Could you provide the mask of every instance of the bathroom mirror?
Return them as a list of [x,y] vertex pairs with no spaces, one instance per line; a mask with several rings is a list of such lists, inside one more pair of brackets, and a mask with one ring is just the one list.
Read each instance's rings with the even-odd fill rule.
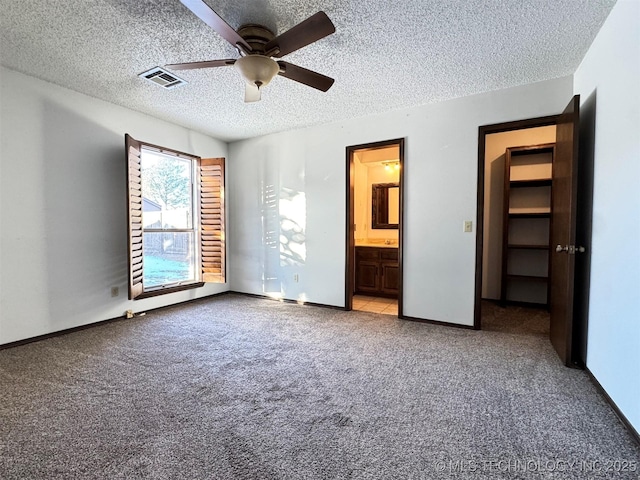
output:
[[371,229],[398,229],[399,217],[399,183],[381,183],[372,185],[372,214]]

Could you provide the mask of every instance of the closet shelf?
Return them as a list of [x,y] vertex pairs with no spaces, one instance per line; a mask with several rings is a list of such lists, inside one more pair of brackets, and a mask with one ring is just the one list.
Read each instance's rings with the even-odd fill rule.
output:
[[543,276],[525,275],[509,274],[508,273],[507,278],[511,280],[530,280],[544,282],[548,281],[548,276]]
[[553,154],[555,145],[554,143],[547,143],[549,144],[534,145],[528,146],[514,147],[510,147],[511,152],[510,152],[513,157],[522,156],[532,154],[549,153]]
[[511,188],[517,188],[538,187],[552,186],[552,180],[549,178],[545,178],[543,179],[531,179],[511,180],[510,183]]
[[551,213],[549,212],[521,212],[515,213],[509,212],[508,216],[510,217],[508,218],[550,218]]
[[[552,204],[551,200],[553,159],[555,148],[554,143],[520,147],[508,147],[505,152],[505,162],[503,200],[503,224],[501,302],[505,304],[520,304],[549,306],[550,283],[548,275],[551,260],[550,247],[551,214]],[[542,262],[546,263],[546,268],[542,269]]]

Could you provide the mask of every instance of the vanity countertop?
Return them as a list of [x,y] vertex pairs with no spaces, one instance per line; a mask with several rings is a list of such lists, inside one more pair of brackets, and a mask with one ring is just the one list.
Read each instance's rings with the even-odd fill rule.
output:
[[356,241],[355,246],[358,247],[365,247],[386,248],[393,248],[397,249],[398,247],[397,243],[393,244],[386,244],[383,242],[360,241],[359,241]]

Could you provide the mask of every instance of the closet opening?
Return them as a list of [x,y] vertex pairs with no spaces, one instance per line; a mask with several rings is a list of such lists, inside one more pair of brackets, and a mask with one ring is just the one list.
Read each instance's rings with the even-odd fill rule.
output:
[[[549,340],[563,363],[571,367],[582,367],[586,358],[587,310],[588,301],[593,182],[593,157],[587,154],[593,150],[595,135],[595,99],[589,98],[581,121],[581,96],[574,95],[560,115],[479,127],[476,259],[476,279],[474,328],[506,329],[511,333],[548,333]],[[545,315],[536,325],[520,317],[521,311],[511,311],[502,318],[496,318],[512,305],[520,309],[534,306]]]
[[550,322],[549,311],[550,293],[552,170],[556,138],[556,116],[552,116],[497,125],[481,127],[479,135],[478,230],[476,277],[476,297],[474,327],[512,332],[548,334]]

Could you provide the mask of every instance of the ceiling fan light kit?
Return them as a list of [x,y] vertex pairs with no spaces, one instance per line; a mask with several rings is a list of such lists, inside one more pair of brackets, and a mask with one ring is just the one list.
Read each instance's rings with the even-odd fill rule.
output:
[[280,58],[321,39],[335,32],[335,26],[324,12],[319,12],[276,37],[267,27],[255,24],[243,25],[236,31],[202,0],[180,0],[189,10],[236,48],[241,56],[237,59],[214,60],[165,65],[168,68],[181,70],[220,67],[234,65],[246,83],[245,92],[245,102],[254,102],[260,100],[261,87],[266,86],[277,74],[286,78],[325,92],[333,85],[334,79],[313,71],[282,61],[276,61],[271,57]]
[[267,85],[278,73],[280,68],[277,62],[271,58],[261,55],[248,55],[238,59],[234,65],[246,82],[259,88]]

